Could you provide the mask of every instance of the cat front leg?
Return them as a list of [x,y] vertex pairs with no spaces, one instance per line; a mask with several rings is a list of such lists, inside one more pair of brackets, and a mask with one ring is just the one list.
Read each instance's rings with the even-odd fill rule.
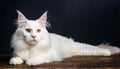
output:
[[16,65],[18,64],[22,64],[24,62],[22,58],[18,57],[13,57],[12,59],[11,57],[9,64]]
[[39,55],[31,58],[26,61],[26,64],[30,66],[33,65],[37,65],[50,62],[53,61],[49,59],[52,57],[48,56],[48,54],[44,54],[46,55]]

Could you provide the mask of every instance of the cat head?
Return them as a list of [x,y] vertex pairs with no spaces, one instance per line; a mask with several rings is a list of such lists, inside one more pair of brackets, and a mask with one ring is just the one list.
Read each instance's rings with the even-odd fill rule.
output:
[[21,37],[19,38],[23,39],[24,42],[30,45],[35,45],[39,43],[47,37],[48,32],[46,28],[47,25],[48,27],[47,22],[47,12],[43,13],[41,17],[39,19],[35,20],[28,20],[21,12],[17,10],[18,16],[17,23],[18,27],[17,25],[16,35],[17,34],[19,35],[16,37]]

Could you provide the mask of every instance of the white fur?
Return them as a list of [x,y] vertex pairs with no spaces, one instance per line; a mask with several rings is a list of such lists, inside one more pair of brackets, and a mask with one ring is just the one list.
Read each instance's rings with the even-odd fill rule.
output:
[[[18,27],[13,36],[11,43],[12,44],[11,47],[14,48],[13,57],[10,61],[9,63],[14,65],[21,64],[25,61],[26,64],[29,65],[37,65],[45,63],[47,63],[55,61],[60,61],[64,59],[65,58],[77,55],[80,55],[85,56],[83,55],[90,56],[101,56],[99,55],[105,56],[109,56],[115,53],[110,53],[112,52],[108,49],[105,49],[91,45],[83,43],[75,42],[73,39],[62,36],[57,34],[51,33],[48,32],[45,26],[46,24],[47,17],[47,13],[45,13],[37,20],[30,20],[26,19],[22,13],[18,11],[18,21],[20,21],[16,23],[18,23]],[[32,29],[33,30],[29,33],[26,32],[25,29],[28,28]],[[34,42],[31,36],[31,35],[35,35],[36,37]],[[41,32],[39,33],[36,32],[36,29],[41,29]],[[117,49],[119,52],[116,53],[120,53],[120,52],[120,49],[116,47],[116,51]],[[25,21],[26,22],[21,22],[21,21]],[[112,48],[111,45],[110,47]]]

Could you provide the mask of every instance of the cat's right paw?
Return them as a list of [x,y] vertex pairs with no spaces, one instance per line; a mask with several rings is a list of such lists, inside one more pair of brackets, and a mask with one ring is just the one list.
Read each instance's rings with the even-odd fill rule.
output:
[[103,52],[101,54],[104,56],[110,56],[111,54],[111,53],[108,49],[104,49],[100,52]]
[[19,57],[13,57],[12,59],[11,57],[9,64],[17,65],[18,64],[22,64],[23,62],[23,60]]

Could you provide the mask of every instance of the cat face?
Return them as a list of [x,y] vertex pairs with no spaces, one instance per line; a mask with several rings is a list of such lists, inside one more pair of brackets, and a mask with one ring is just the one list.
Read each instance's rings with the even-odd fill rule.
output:
[[47,33],[48,33],[45,26],[46,26],[47,18],[47,12],[44,13],[39,19],[35,20],[30,20],[26,19],[24,15],[19,11],[17,11],[18,13],[18,23],[17,21],[18,26],[17,31],[21,32],[22,34],[21,35],[23,39],[24,42],[30,45],[35,45],[39,43],[46,38]]

